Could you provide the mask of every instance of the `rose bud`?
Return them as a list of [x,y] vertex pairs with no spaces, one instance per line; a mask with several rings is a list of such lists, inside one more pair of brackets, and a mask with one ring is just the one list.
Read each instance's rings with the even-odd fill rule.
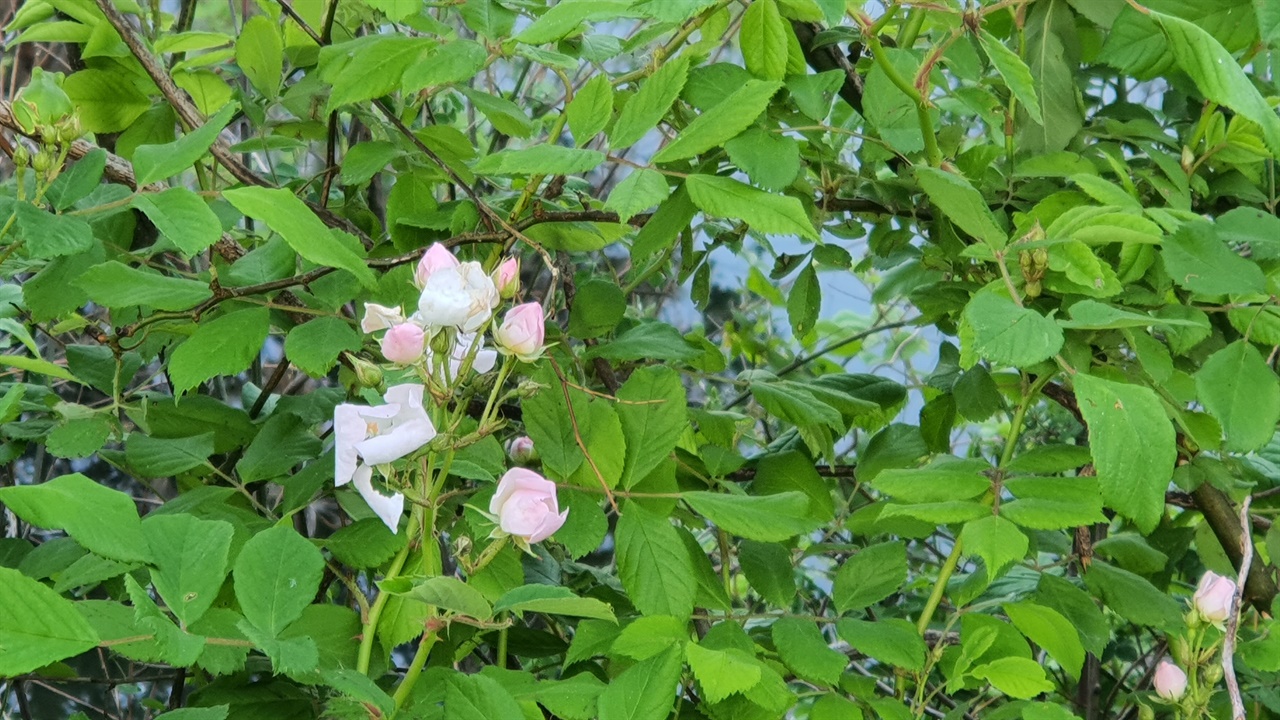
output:
[[519,290],[519,259],[512,257],[503,261],[493,273],[493,279],[502,299],[512,299]]
[[391,362],[403,365],[408,365],[413,363],[423,356],[425,345],[425,334],[422,328],[412,323],[403,323],[391,327],[384,336],[381,342],[382,355]]
[[497,345],[526,362],[536,360],[541,354],[543,348],[545,328],[542,307],[537,303],[526,303],[513,307],[506,315],[502,324],[494,333]]
[[1236,591],[1236,585],[1234,581],[1210,571],[1205,573],[1201,580],[1193,597],[1193,601],[1196,609],[1204,619],[1212,623],[1220,623],[1226,620],[1230,615]]
[[536,458],[533,440],[527,436],[521,436],[511,440],[508,444],[506,449],[512,460],[518,463],[525,464]]
[[1166,700],[1175,701],[1181,698],[1185,693],[1188,681],[1185,672],[1176,665],[1166,660],[1162,660],[1157,666],[1154,676],[1153,685],[1158,696]]
[[521,468],[512,468],[504,474],[490,503],[489,510],[498,520],[500,530],[529,544],[543,541],[563,526],[568,514],[568,510],[561,512],[558,505],[555,484],[535,472]]
[[415,271],[415,283],[420,289],[424,286],[428,277],[438,270],[451,267],[456,268],[461,264],[457,259],[446,247],[439,243],[434,243],[429,247],[420,260]]

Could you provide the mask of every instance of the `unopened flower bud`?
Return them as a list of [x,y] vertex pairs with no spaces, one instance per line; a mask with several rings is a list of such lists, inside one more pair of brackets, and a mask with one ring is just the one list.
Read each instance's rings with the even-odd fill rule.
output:
[[439,270],[446,268],[458,268],[461,264],[448,248],[439,243],[435,243],[429,247],[420,260],[415,271],[415,283],[420,289],[425,286],[427,278]]
[[383,379],[383,372],[381,368],[374,364],[348,353],[346,356],[350,362],[358,383],[363,387],[374,388],[381,386]]
[[1203,681],[1202,685],[1206,687],[1211,687],[1223,678],[1223,670],[1220,664],[1212,663],[1203,668],[1201,672],[1201,677]]
[[433,353],[447,356],[451,354],[453,349],[454,339],[452,334],[448,328],[445,328],[436,333],[430,340],[430,348]]
[[40,173],[46,172],[52,165],[53,159],[47,149],[41,148],[34,156],[31,160],[31,167],[36,171]]
[[1153,686],[1158,696],[1166,700],[1175,701],[1181,698],[1185,693],[1188,680],[1184,671],[1176,665],[1167,661],[1161,661],[1158,665],[1154,675]]
[[22,143],[15,143],[12,158],[16,167],[23,168],[29,165],[31,161],[31,155],[29,150]]
[[1144,704],[1138,704],[1138,716],[1139,720],[1155,720],[1155,714],[1152,708]]
[[533,440],[527,436],[520,436],[511,440],[507,445],[507,452],[513,461],[522,464],[526,464],[537,458]]
[[1193,601],[1196,609],[1205,620],[1211,623],[1221,623],[1229,617],[1233,608],[1234,597],[1237,589],[1234,581],[1210,571],[1205,573],[1201,580],[1193,597]]
[[403,323],[391,327],[383,337],[380,346],[384,357],[388,360],[397,364],[406,365],[412,364],[422,357],[425,347],[425,337],[423,329],[412,323]]
[[512,257],[503,261],[494,272],[492,277],[502,299],[512,299],[519,290],[519,259]]

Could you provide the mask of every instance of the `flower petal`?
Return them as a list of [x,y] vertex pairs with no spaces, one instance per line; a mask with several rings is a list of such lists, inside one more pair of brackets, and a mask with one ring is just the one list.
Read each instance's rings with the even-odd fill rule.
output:
[[340,404],[335,408],[334,415],[335,459],[335,486],[341,486],[350,482],[357,469],[358,456],[356,445],[365,439],[367,432],[367,423],[360,412],[369,408],[350,404]]
[[354,483],[357,490],[366,503],[394,534],[398,532],[398,522],[403,513],[404,505],[404,498],[402,494],[397,493],[390,496],[384,496],[373,487],[371,481],[373,469],[366,465],[361,465],[356,472]]
[[422,447],[435,437],[436,432],[429,420],[425,417],[397,424],[388,431],[358,443],[356,449],[366,464],[375,465],[391,462],[406,456]]
[[527,540],[530,544],[540,542],[548,538],[563,526],[567,518],[569,510],[567,509],[557,515],[554,513],[549,513],[545,515],[542,522],[535,531],[528,536]]

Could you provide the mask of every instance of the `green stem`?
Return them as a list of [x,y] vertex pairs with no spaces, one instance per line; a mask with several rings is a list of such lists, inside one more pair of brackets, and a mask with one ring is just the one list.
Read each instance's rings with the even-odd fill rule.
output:
[[497,660],[496,664],[499,669],[506,669],[507,664],[508,646],[508,627],[502,627],[499,631],[499,635],[497,651]]
[[[929,164],[935,167],[941,166],[942,158],[929,112],[929,106],[923,94],[894,67],[878,37],[869,32],[864,32],[863,37],[875,61],[890,81],[916,105],[918,119],[925,145],[926,154]],[[863,29],[870,29],[865,24]]]
[[[369,612],[367,620],[363,624],[356,669],[363,674],[368,673],[377,626],[384,608],[391,596],[388,592],[379,592]],[[420,526],[421,508],[415,504],[412,510],[407,532],[410,533],[405,545],[392,561],[385,578],[390,579],[396,577],[403,568],[416,538],[416,529]]]
[[394,693],[395,710],[390,717],[394,719],[409,697],[424,668],[431,651],[439,638],[438,632],[434,630],[429,630],[422,636],[417,649],[404,677]]
[[916,8],[909,11],[906,21],[900,30],[897,40],[897,46],[904,49],[911,49],[917,39],[925,18],[925,13],[921,8]]
[[[963,553],[963,545],[957,537],[949,554],[940,570],[935,584],[917,623],[918,632],[923,636],[945,592],[946,586],[954,572]],[[998,468],[1002,470],[1013,458],[1025,419],[1026,414],[1041,390],[1053,377],[1053,373],[1044,373],[1030,387],[1017,408],[1011,421],[1009,436],[1003,449]]]

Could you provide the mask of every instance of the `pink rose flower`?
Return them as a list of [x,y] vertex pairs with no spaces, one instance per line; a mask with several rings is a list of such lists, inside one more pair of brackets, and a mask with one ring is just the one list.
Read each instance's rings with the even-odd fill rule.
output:
[[1181,698],[1186,690],[1188,679],[1184,671],[1174,664],[1166,660],[1162,660],[1157,666],[1154,676],[1153,685],[1158,696],[1166,700],[1175,701]]
[[510,441],[507,446],[507,451],[512,460],[518,463],[524,464],[529,462],[535,458],[535,450],[533,440],[527,436],[520,436]]
[[519,288],[519,260],[513,257],[503,261],[494,272],[493,279],[501,297],[506,300],[514,297]]
[[1196,609],[1204,619],[1212,623],[1220,623],[1224,621],[1230,616],[1237,587],[1234,581],[1212,572],[1206,572],[1202,578],[1193,597],[1193,601]]
[[415,283],[420,289],[424,286],[428,277],[439,269],[459,267],[460,263],[454,255],[446,247],[439,243],[435,243],[429,247],[420,260],[415,273]]
[[383,356],[389,361],[404,365],[408,365],[413,363],[423,356],[425,345],[425,334],[422,328],[412,323],[405,323],[395,325],[388,330],[381,341],[381,348]]
[[545,329],[543,311],[539,303],[525,303],[513,307],[506,315],[502,324],[494,333],[497,344],[504,349],[525,361],[532,361],[540,356],[543,348]]
[[497,517],[501,531],[521,539],[530,544],[543,541],[563,526],[568,514],[568,510],[561,512],[558,506],[555,484],[535,472],[521,468],[512,468],[504,474],[490,503],[489,512]]

